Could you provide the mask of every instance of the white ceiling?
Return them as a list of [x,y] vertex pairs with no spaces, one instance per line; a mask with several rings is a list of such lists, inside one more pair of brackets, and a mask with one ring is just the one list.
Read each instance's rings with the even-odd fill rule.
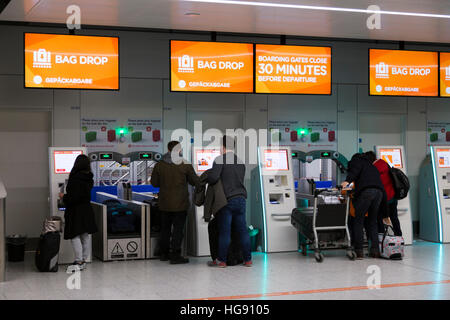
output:
[[[195,0],[12,0],[0,16],[0,20],[55,23],[65,23],[67,18],[66,9],[69,5],[76,4],[81,8],[81,24],[94,25],[207,31],[290,35],[305,36],[414,41],[450,43],[450,0],[341,0],[337,1],[327,0],[237,0],[233,2],[250,2],[254,5],[202,2]],[[323,7],[328,7],[366,10],[370,4],[378,5],[382,11],[394,11],[398,14],[381,14],[381,30],[369,30],[365,24],[369,14],[365,12],[346,12],[327,9]],[[440,17],[429,17],[402,15],[398,13],[421,13],[441,15]],[[324,10],[282,6],[283,5],[322,7]],[[189,16],[184,14],[194,12],[201,15]],[[268,6],[272,3],[280,6]]]

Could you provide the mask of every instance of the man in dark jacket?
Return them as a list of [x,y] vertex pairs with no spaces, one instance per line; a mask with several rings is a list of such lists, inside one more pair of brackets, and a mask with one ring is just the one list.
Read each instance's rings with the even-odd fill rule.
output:
[[227,199],[227,205],[220,210],[217,216],[219,225],[219,240],[218,259],[209,264],[212,266],[226,267],[227,256],[231,238],[231,226],[240,234],[240,241],[244,258],[244,266],[252,266],[249,234],[248,234],[245,214],[247,193],[244,185],[245,169],[245,164],[234,154],[234,140],[232,137],[224,136],[222,142],[222,155],[216,158],[211,169],[209,170],[207,179],[209,184],[213,185],[221,179],[225,195]]
[[[168,152],[163,156],[161,161],[156,164],[152,172],[151,183],[154,187],[160,187],[158,198],[159,208],[161,212],[161,229],[160,248],[161,252],[160,261],[166,261],[170,259],[171,264],[187,263],[189,260],[181,256],[181,247],[187,215],[187,211],[190,205],[188,187],[188,183],[194,186],[198,185],[199,179],[194,170],[191,164],[186,163],[181,157],[182,151],[180,142],[172,141],[168,145]],[[171,244],[172,253],[170,255],[169,244]]]
[[370,250],[369,255],[376,258],[380,256],[378,238],[378,227],[377,220],[379,209],[386,215],[386,210],[382,210],[386,205],[386,194],[377,168],[362,154],[356,153],[351,159],[348,165],[348,171],[346,181],[342,182],[342,187],[348,187],[350,183],[355,183],[355,191],[353,203],[355,210],[355,217],[353,221],[353,230],[355,251],[358,259],[363,259],[363,245],[364,215],[368,212],[368,238],[370,241]]

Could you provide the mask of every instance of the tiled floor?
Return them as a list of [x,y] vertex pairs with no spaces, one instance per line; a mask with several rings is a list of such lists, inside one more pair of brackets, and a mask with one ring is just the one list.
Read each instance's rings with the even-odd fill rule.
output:
[[[229,267],[225,269],[210,268],[205,265],[209,258],[191,258],[188,265],[173,265],[155,260],[101,263],[99,260],[89,264],[87,269],[81,273],[81,289],[67,289],[67,281],[70,275],[66,274],[63,266],[58,273],[39,273],[34,269],[32,253],[27,254],[25,262],[7,264],[7,282],[0,283],[0,299],[187,299],[214,298],[221,297],[267,299],[450,299],[450,245],[439,245],[416,240],[415,245],[407,247],[404,261],[391,261],[367,258],[361,261],[349,261],[344,255],[344,251],[324,252],[325,258],[324,263],[318,264],[312,255],[305,257],[298,253],[254,254],[254,265],[251,269],[240,266]],[[372,265],[378,266],[381,273],[381,289],[367,289],[367,282],[369,275],[366,270]],[[392,287],[382,287],[394,283]]]

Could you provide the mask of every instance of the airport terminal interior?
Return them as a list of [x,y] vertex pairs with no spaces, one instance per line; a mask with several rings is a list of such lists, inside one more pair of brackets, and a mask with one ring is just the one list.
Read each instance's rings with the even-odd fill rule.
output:
[[[445,300],[450,299],[450,32],[450,3],[446,0],[410,1],[304,0],[0,0],[0,300],[234,300]],[[165,212],[159,192],[174,175],[159,176],[166,181],[152,186],[152,176],[167,160],[169,141],[179,141],[185,161],[192,165],[194,176],[204,176],[222,153],[222,136],[234,136],[236,155],[245,163],[245,217],[252,258],[251,268],[244,265],[241,241],[233,235],[225,268],[210,265],[212,253],[217,256],[222,209],[212,216],[209,202],[196,203],[197,188],[184,182],[188,204],[180,251],[189,263],[163,262],[160,243]],[[388,165],[386,173],[395,191],[380,202],[391,215],[394,209],[398,218],[378,234],[380,257],[372,257],[370,232],[363,236],[364,255],[360,256],[354,245],[353,221],[358,213],[358,185],[343,186],[357,158],[376,170],[366,157],[368,151]],[[74,205],[68,202],[67,188],[74,164],[81,154],[88,157],[93,183],[88,204],[90,217],[97,229],[83,243],[85,269],[79,269],[67,226],[71,224]],[[218,203],[216,185],[206,185],[211,189]],[[397,220],[402,233],[394,228]],[[374,213],[368,209],[368,222]],[[222,175],[224,193],[228,192]]]

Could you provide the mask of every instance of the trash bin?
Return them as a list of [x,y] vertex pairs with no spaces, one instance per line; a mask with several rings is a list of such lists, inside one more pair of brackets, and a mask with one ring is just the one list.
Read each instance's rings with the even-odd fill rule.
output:
[[15,262],[24,261],[24,254],[25,250],[26,236],[20,235],[12,235],[6,237],[6,241],[8,254],[8,261],[11,262]]
[[248,229],[249,235],[250,237],[251,251],[254,252],[257,250],[257,236],[259,233],[259,229],[255,228],[254,229],[251,225]]

